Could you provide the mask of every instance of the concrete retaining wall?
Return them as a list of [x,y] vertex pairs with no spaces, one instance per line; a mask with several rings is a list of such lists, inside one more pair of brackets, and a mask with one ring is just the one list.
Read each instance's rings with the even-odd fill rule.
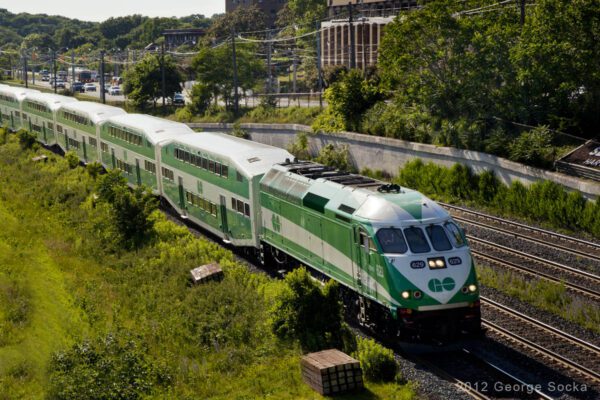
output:
[[[578,190],[586,197],[595,199],[600,196],[600,183],[527,166],[488,154],[478,152],[404,141],[396,139],[345,132],[333,134],[312,134],[311,128],[303,125],[283,124],[241,124],[242,128],[249,134],[252,140],[281,148],[285,148],[296,139],[298,133],[303,132],[309,133],[308,137],[311,152],[316,155],[322,146],[332,143],[337,146],[348,146],[352,160],[358,169],[369,168],[373,170],[383,170],[395,176],[401,166],[415,158],[420,158],[425,162],[430,162],[449,167],[456,163],[462,163],[471,167],[473,171],[493,170],[502,182],[509,184],[515,180],[528,184],[544,179],[553,181],[573,190]],[[199,130],[229,132],[234,124],[192,123],[188,126]]]

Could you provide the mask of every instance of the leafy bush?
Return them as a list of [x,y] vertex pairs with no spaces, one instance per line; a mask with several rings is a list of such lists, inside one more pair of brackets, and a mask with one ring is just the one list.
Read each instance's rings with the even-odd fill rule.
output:
[[237,122],[236,123],[235,122],[231,131],[231,135],[236,137],[245,139],[249,139],[250,137],[247,131],[241,127],[241,123]]
[[69,168],[73,169],[78,167],[80,162],[78,155],[73,151],[69,151],[65,154],[65,158],[69,166]]
[[304,350],[311,351],[321,350],[325,348],[342,346],[341,330],[342,326],[342,307],[338,293],[338,287],[336,281],[330,281],[323,287],[313,280],[305,268],[299,268],[287,274],[285,278],[285,288],[276,297],[270,312],[271,329],[280,339],[298,339]]
[[368,339],[357,337],[357,350],[353,355],[360,363],[362,371],[366,378],[372,381],[391,381],[395,378],[398,368],[392,350],[386,348],[376,342],[372,339]]
[[0,127],[0,145],[6,144],[8,139],[8,130],[5,128]]
[[94,399],[102,400],[139,399],[151,393],[154,387],[168,386],[171,379],[169,375],[152,364],[148,359],[145,348],[140,341],[127,334],[110,334],[103,338],[92,341],[85,341],[74,345],[71,349],[53,354],[49,365],[50,385],[48,398],[55,400]]
[[180,108],[175,112],[175,116],[174,117],[176,121],[183,122],[192,122],[194,118],[194,116],[192,112],[189,107],[190,106],[185,106]]
[[148,241],[153,231],[153,221],[149,216],[158,208],[158,203],[156,199],[148,188],[141,186],[136,186],[134,189],[130,190],[125,179],[119,170],[112,170],[98,179],[97,185],[98,197],[100,201],[108,203],[111,207],[115,220],[117,231],[122,235],[124,248],[136,248]]
[[301,160],[309,160],[312,158],[310,153],[307,134],[303,132],[297,134],[296,141],[289,144],[287,150],[293,155],[297,158]]
[[38,146],[37,143],[37,139],[35,135],[23,129],[20,129],[17,133],[17,137],[20,145],[23,150],[32,149]]
[[103,170],[103,165],[98,162],[91,162],[93,163],[88,163],[86,166],[86,170],[90,176],[94,179],[95,179],[101,174]]
[[554,137],[551,131],[544,125],[527,132],[522,133],[510,146],[510,159],[514,161],[521,162],[531,165],[548,168],[552,166],[556,152],[556,150],[552,145]]
[[568,192],[560,185],[551,181],[536,182],[527,187],[519,181],[515,181],[509,186],[502,184],[492,172],[484,172],[478,175],[473,174],[469,168],[463,165],[456,164],[451,168],[445,168],[432,163],[424,164],[421,160],[417,159],[407,163],[400,170],[395,182],[403,186],[417,190],[433,198],[449,201],[473,201],[485,207],[490,207],[500,213],[519,216],[552,225],[559,228],[585,231],[600,238],[600,202],[587,201],[579,192]]
[[315,161],[322,164],[333,167],[342,171],[355,172],[356,169],[351,160],[348,146],[345,145],[338,149],[334,146],[336,145],[330,143],[323,147],[321,149],[318,156],[316,157]]

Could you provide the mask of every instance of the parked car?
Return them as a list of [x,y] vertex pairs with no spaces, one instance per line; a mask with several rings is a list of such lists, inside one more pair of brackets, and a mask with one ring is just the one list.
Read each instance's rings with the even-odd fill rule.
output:
[[185,105],[185,96],[181,93],[175,93],[172,100],[172,104],[175,105]]
[[91,83],[87,83],[83,85],[86,92],[94,92],[96,91],[96,87],[95,84]]
[[73,92],[81,92],[81,93],[85,92],[85,88],[83,83],[81,82],[74,82],[73,84],[72,82],[71,88]]
[[56,88],[60,88],[64,89],[66,86],[64,81],[60,79],[57,79],[55,82],[54,79],[51,83],[51,84],[52,87],[56,86]]
[[121,94],[121,90],[119,86],[111,86],[108,91],[109,95],[119,95]]
[[44,75],[44,73],[41,77],[41,81],[45,81],[48,82],[50,78],[49,79],[49,75]]

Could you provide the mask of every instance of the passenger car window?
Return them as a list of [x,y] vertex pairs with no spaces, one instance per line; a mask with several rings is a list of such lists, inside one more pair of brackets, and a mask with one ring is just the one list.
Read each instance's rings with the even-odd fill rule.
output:
[[458,248],[462,247],[466,245],[466,242],[464,237],[460,229],[455,223],[451,222],[448,222],[444,225],[450,234],[450,237],[454,246]]
[[404,231],[405,236],[412,253],[425,253],[431,251],[430,247],[423,232],[420,228],[414,227],[409,228],[405,228]]
[[408,249],[407,245],[401,230],[392,228],[386,229],[378,229],[376,236],[379,243],[384,253],[392,253],[401,254],[405,253]]
[[426,230],[433,247],[436,251],[444,251],[451,250],[452,246],[442,226],[436,225],[433,225],[426,227]]

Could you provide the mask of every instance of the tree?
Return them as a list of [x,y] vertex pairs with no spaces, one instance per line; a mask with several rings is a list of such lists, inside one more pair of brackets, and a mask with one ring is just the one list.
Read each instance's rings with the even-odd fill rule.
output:
[[[213,100],[216,102],[219,96],[223,98],[227,106],[231,106],[234,92],[233,79],[232,52],[231,46],[222,46],[217,48],[201,47],[199,54],[195,56],[192,62],[192,67],[196,72],[197,80],[205,86],[206,90],[210,90],[213,96]],[[236,47],[236,52],[238,72],[238,86],[243,90],[247,90],[252,88],[264,77],[265,71],[264,64],[255,55],[253,46]]]
[[289,0],[283,8],[278,12],[277,23],[280,26],[286,26],[294,24],[301,25],[311,25],[310,29],[314,28],[315,21],[320,21],[325,17],[327,8],[327,0]]
[[[161,57],[154,54],[149,54],[131,70],[125,74],[124,92],[129,96],[135,106],[144,109],[148,102],[152,101],[155,108],[157,100],[162,97],[162,88]],[[181,91],[181,83],[184,79],[171,56],[164,56],[164,63],[165,87],[165,97],[173,98],[174,94]]]
[[597,29],[600,25],[600,3],[596,0],[579,0],[571,2],[556,0],[541,0],[531,9],[519,43],[511,52],[518,71],[518,77],[525,97],[530,125],[549,124],[560,129],[569,129],[578,132],[595,132],[600,122],[600,77],[600,42]]
[[243,6],[237,7],[234,11],[217,16],[208,32],[207,38],[222,40],[230,36],[233,29],[237,32],[244,32],[257,31],[266,29],[266,17],[264,13],[255,3],[247,7]]
[[120,170],[115,169],[100,177],[97,184],[98,200],[107,203],[111,206],[114,219],[118,234],[123,238],[122,243],[125,248],[137,248],[147,242],[153,233],[154,223],[150,216],[158,207],[158,201],[153,195],[150,189],[142,186],[136,186],[132,191],[128,188],[126,179],[122,176]]
[[331,347],[341,346],[342,316],[342,305],[339,296],[337,283],[331,280],[322,288],[319,284],[313,281],[305,268],[299,268],[287,274],[285,278],[285,288],[277,297],[271,311],[271,326],[274,333],[282,339],[298,339],[304,350],[319,350]]
[[325,97],[329,105],[330,111],[333,115],[339,117],[343,122],[345,130],[354,131],[358,130],[364,113],[378,101],[382,99],[382,94],[377,85],[372,82],[365,80],[361,71],[355,69],[343,74],[341,78],[330,86],[325,92]]

